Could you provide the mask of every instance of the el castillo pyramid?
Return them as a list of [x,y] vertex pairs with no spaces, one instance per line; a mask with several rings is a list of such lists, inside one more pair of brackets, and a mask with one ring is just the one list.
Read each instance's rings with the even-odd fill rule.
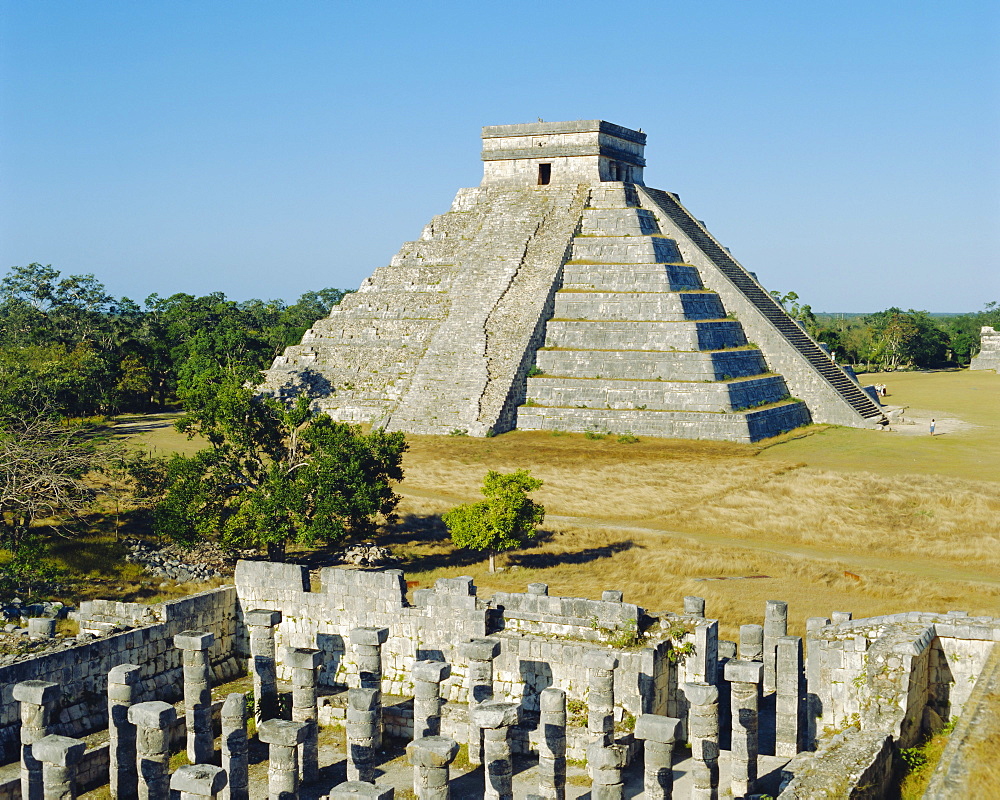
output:
[[380,268],[275,361],[266,374],[265,390],[286,394],[310,385],[320,407],[334,418],[414,433],[487,435],[516,428],[608,432],[650,436],[755,441],[813,422],[872,428],[884,418],[877,402],[820,347],[680,202],[678,195],[643,185],[645,134],[601,120],[490,126],[483,129],[484,176],[480,187],[459,189],[450,211],[431,220],[417,240],[404,244],[388,266]]

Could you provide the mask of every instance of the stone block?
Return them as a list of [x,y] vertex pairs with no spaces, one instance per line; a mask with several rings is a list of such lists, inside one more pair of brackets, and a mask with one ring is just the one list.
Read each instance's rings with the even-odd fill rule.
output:
[[565,713],[566,705],[566,691],[549,686],[540,693],[539,698],[540,709],[541,713]]
[[270,744],[289,747],[303,743],[308,736],[310,725],[304,722],[294,722],[277,719],[269,719],[259,724],[257,728],[260,741]]
[[205,797],[213,797],[227,785],[227,773],[220,767],[209,764],[186,764],[178,767],[172,775],[170,781],[170,790],[184,792]]
[[458,752],[459,746],[452,738],[441,736],[429,736],[412,741],[406,748],[410,761],[414,765],[433,769],[447,767],[454,759]]
[[667,744],[676,741],[679,735],[680,719],[660,715],[648,714],[642,714],[636,719],[634,734],[637,739]]
[[732,682],[755,683],[761,683],[763,676],[763,666],[762,662],[733,660],[726,663],[724,670],[724,676],[727,681]]
[[530,595],[544,596],[548,596],[548,585],[540,582],[528,583],[527,590]]
[[684,596],[683,603],[684,614],[701,617],[705,617],[706,602],[704,598],[693,596]]
[[367,646],[376,647],[380,646],[386,642],[388,638],[389,632],[388,628],[361,627],[350,630],[350,640],[353,645],[358,646]]
[[611,652],[603,650],[590,650],[584,655],[583,664],[587,669],[591,669],[609,671],[613,671],[618,665],[618,658]]
[[174,645],[177,649],[196,651],[204,651],[209,649],[215,642],[215,637],[213,633],[209,632],[194,631],[188,630],[174,635]]
[[294,648],[290,647],[283,650],[283,663],[288,666],[294,669],[315,670],[322,664],[323,653],[319,650],[308,648]]
[[466,596],[474,596],[476,593],[473,578],[469,576],[461,576],[453,578],[440,578],[435,583],[435,590],[445,593]]
[[349,689],[348,697],[349,708],[358,711],[369,711],[378,708],[381,693],[379,689],[359,688]]
[[128,721],[137,726],[145,728],[162,729],[172,725],[176,722],[176,712],[173,706],[163,701],[149,701],[130,706],[128,712]]
[[620,603],[623,602],[623,592],[619,590],[604,590],[601,598],[602,602]]
[[434,683],[439,683],[447,679],[451,674],[451,666],[445,662],[425,660],[415,662],[411,671],[411,675],[414,681],[420,681]]
[[34,758],[45,763],[63,767],[75,765],[81,760],[86,749],[86,743],[78,739],[53,734],[45,736],[31,745]]
[[476,726],[481,728],[492,729],[511,726],[517,723],[519,718],[519,706],[515,703],[508,703],[497,700],[490,700],[474,706],[470,710],[471,719]]
[[244,621],[246,625],[264,627],[274,627],[281,623],[282,617],[282,612],[278,610],[255,609],[244,613]]
[[141,680],[141,667],[131,664],[124,664],[112,668],[108,673],[108,683],[110,683],[132,686],[138,684]]
[[[714,685],[709,684],[688,682],[681,685],[685,696],[691,704],[702,706],[718,703],[719,695],[718,688]],[[732,661],[727,663],[736,663]]]
[[481,661],[488,661],[494,658],[500,654],[500,643],[498,640],[489,638],[473,638],[468,641],[461,643],[459,649],[461,657],[466,660]]
[[29,680],[16,683],[13,688],[13,699],[19,702],[37,705],[45,705],[56,701],[60,695],[60,684],[39,680]]
[[599,742],[589,746],[587,750],[587,762],[596,778],[596,772],[607,770],[621,770],[626,766],[627,754],[627,749],[619,745],[606,746]]
[[56,620],[53,618],[29,618],[27,628],[30,639],[52,639],[55,635],[55,628]]

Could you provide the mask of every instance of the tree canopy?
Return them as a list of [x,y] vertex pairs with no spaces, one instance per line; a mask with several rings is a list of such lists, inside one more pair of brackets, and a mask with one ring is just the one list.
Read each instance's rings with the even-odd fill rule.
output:
[[529,498],[526,493],[539,489],[544,482],[531,476],[529,470],[519,469],[509,474],[491,470],[485,476],[481,490],[486,499],[477,503],[461,505],[441,516],[456,546],[469,549],[489,551],[490,572],[495,570],[495,554],[521,547],[537,536],[537,528],[544,520],[544,507]]
[[406,446],[403,434],[375,430],[365,435],[359,428],[335,421],[312,408],[308,394],[286,403],[270,397],[258,396],[234,374],[219,378],[213,389],[197,395],[211,401],[194,407],[177,423],[180,429],[207,437],[212,446],[191,456],[175,455],[167,462],[162,499],[154,511],[154,531],[186,543],[208,536],[218,536],[223,543],[235,546],[264,546],[273,558],[281,558],[287,541],[310,545],[372,535],[380,518],[391,518],[399,498],[392,490],[392,483],[402,479],[402,456]]

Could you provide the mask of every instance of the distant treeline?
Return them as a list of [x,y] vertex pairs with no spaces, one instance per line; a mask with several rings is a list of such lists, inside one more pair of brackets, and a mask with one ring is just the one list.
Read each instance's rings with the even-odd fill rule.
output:
[[987,303],[982,311],[962,314],[932,314],[926,311],[904,310],[894,307],[868,315],[815,314],[808,305],[800,305],[794,291],[784,295],[773,291],[775,297],[795,319],[802,323],[811,335],[828,346],[840,362],[856,365],[869,370],[894,370],[904,368],[933,368],[964,366],[979,352],[981,326],[1000,326],[1000,305],[996,302]]
[[127,298],[114,299],[93,275],[62,275],[50,266],[35,263],[12,268],[0,283],[0,415],[38,410],[65,417],[82,417],[148,410],[182,400],[184,379],[207,368],[248,376],[265,367],[288,345],[298,343],[305,330],[316,320],[327,315],[349,290],[328,288],[305,293],[291,306],[280,300],[231,301],[221,291],[199,297],[181,293],[165,298],[152,294],[141,305]]

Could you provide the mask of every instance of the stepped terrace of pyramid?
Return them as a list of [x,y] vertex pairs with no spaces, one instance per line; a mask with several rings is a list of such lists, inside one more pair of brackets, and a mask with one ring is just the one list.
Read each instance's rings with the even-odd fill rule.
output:
[[827,354],[671,193],[643,185],[645,134],[601,120],[490,126],[483,129],[484,176],[480,187],[459,189],[450,211],[431,220],[417,240],[404,244],[388,266],[380,268],[275,361],[266,374],[264,390],[283,395],[310,386],[319,407],[334,418],[414,433],[487,435],[517,428],[579,431],[752,442],[813,422],[872,428],[884,419],[877,400]]

